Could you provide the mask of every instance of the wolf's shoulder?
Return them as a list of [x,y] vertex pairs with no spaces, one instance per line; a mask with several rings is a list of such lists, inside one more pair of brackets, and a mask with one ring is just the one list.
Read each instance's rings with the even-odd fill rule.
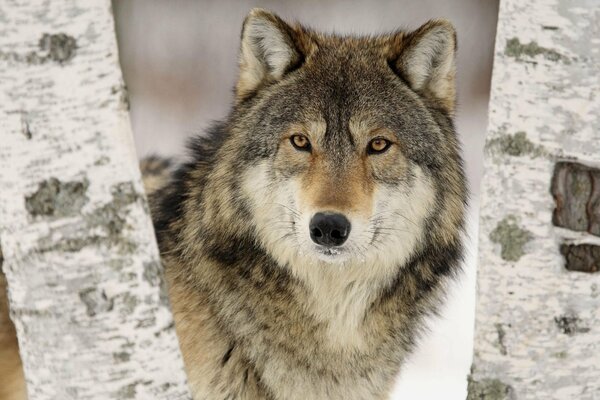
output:
[[170,227],[183,219],[183,205],[187,198],[193,197],[200,201],[207,177],[218,161],[218,153],[228,135],[228,131],[224,123],[216,123],[203,134],[191,138],[187,144],[187,157],[180,159],[155,155],[147,157],[141,160],[140,165],[144,187],[148,198],[152,218],[160,244],[161,234],[170,231]]

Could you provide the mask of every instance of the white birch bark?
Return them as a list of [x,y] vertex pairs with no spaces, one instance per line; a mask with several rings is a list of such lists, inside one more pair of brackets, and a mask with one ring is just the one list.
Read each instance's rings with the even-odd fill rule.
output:
[[12,317],[17,329],[30,399],[190,399],[146,200],[132,143],[125,90],[118,62],[117,46],[109,0],[81,0],[35,1],[1,0],[0,12],[0,241],[5,260],[3,269],[7,276]]
[[[495,53],[484,176],[481,189],[478,288],[474,358],[469,387],[469,399],[600,399],[600,273],[568,271],[559,249],[562,243],[600,244],[600,237],[585,232],[553,227],[552,216],[555,204],[550,188],[556,161],[567,160],[594,167],[600,167],[600,0],[501,0]],[[600,202],[594,211],[600,215]]]

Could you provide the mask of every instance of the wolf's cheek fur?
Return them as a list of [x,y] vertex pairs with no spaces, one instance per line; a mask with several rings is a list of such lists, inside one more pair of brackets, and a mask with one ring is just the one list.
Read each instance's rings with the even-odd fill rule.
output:
[[426,221],[434,209],[437,195],[434,185],[430,177],[418,166],[411,167],[412,177],[409,181],[395,185],[379,185],[374,198],[375,205],[374,212],[370,219],[370,226],[375,231],[372,246],[376,248],[374,263],[391,268],[405,264],[409,259],[419,248],[422,244]]
[[242,192],[248,200],[253,212],[255,231],[259,242],[276,260],[281,265],[287,265],[293,258],[297,251],[297,229],[295,220],[299,215],[293,199],[293,194],[296,190],[296,184],[294,178],[289,178],[284,182],[277,182],[274,178],[274,172],[270,161],[262,161],[244,172],[242,179]]
[[[387,270],[383,275],[392,274],[398,266],[407,262],[409,258],[418,248],[422,239],[425,222],[434,206],[436,194],[433,183],[419,166],[411,166],[411,179],[395,185],[373,183],[374,188],[371,197],[372,206],[368,213],[356,212],[348,212],[347,217],[352,221],[352,229],[349,239],[340,250],[340,257],[332,257],[326,261],[338,261],[346,266],[355,265],[360,269],[370,270],[376,275]],[[280,265],[288,265],[299,275],[305,275],[301,271],[307,268],[322,268],[323,259],[319,258],[309,234],[309,222],[314,213],[322,210],[301,205],[306,187],[299,177],[294,176],[278,177],[270,161],[263,161],[248,169],[243,176],[242,190],[252,208],[255,229],[258,240],[268,253],[276,259]]]

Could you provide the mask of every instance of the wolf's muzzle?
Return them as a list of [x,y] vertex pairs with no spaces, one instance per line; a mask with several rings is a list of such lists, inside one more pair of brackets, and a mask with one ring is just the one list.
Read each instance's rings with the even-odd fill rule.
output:
[[309,224],[310,234],[311,239],[317,244],[329,247],[340,246],[347,240],[351,229],[351,222],[343,215],[338,213],[326,212],[319,212],[314,215]]

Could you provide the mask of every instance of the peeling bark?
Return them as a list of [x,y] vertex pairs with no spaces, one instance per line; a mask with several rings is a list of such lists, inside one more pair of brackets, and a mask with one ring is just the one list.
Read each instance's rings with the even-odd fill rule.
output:
[[600,169],[588,167],[580,164],[569,162],[558,162],[555,167],[551,190],[556,202],[556,206],[553,216],[553,223],[557,226],[577,231],[586,231],[593,235],[600,236]]
[[595,273],[600,265],[600,239],[597,235],[600,209],[600,82],[600,2],[585,0],[501,0],[496,45],[480,214],[478,289],[474,358],[469,384],[469,399],[600,399],[600,347],[597,342],[600,337],[600,273]]
[[8,282],[11,313],[18,334],[29,399],[190,399],[185,374],[171,314],[158,252],[133,146],[109,0],[35,2],[4,0],[0,5],[0,237],[4,260],[2,267]]

